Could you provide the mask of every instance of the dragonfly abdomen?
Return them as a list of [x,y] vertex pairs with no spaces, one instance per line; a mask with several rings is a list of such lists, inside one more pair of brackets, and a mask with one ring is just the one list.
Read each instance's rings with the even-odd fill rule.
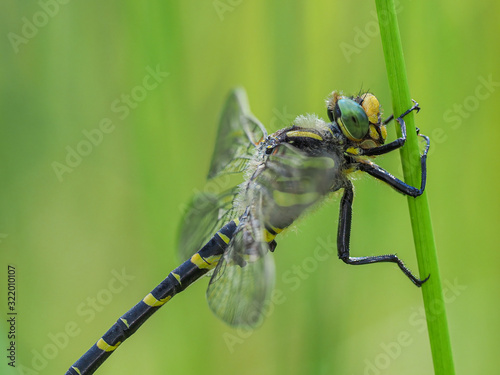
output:
[[162,306],[178,293],[186,288],[216,266],[220,258],[224,252],[237,227],[238,220],[234,220],[224,226],[203,246],[201,250],[174,270],[152,291],[131,309],[118,319],[118,320],[67,372],[66,375],[75,375],[92,374],[115,350],[121,344],[129,337],[153,314]]

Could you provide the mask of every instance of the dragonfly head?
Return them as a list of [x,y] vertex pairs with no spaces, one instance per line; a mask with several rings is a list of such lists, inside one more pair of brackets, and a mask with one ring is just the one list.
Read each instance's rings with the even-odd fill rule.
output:
[[346,97],[334,91],[327,100],[327,112],[329,117],[332,122],[336,123],[344,135],[359,148],[366,149],[377,147],[384,144],[387,134],[386,126],[381,123],[380,105],[377,98],[371,93],[366,93],[356,97]]

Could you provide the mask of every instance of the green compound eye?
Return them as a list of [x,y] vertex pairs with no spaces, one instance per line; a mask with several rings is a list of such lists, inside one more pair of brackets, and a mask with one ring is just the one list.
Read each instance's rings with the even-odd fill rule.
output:
[[364,136],[369,132],[369,120],[363,108],[356,102],[350,99],[341,99],[337,101],[337,109],[335,116],[344,133],[349,139],[358,141],[364,138]]

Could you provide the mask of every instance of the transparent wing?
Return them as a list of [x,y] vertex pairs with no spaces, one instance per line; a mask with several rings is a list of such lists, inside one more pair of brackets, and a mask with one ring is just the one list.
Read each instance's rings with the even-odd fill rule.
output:
[[238,185],[233,187],[221,193],[217,194],[206,192],[201,192],[194,195],[189,205],[181,223],[178,240],[178,250],[179,256],[182,261],[186,260],[199,250],[223,225],[229,222],[238,216],[234,206],[234,201],[239,189]]
[[220,119],[218,133],[205,191],[195,194],[186,209],[180,227],[178,245],[178,252],[181,259],[186,260],[202,247],[220,227],[243,213],[234,209],[234,200],[239,190],[237,185],[243,181],[243,177],[238,178],[237,174],[245,171],[249,160],[253,157],[256,145],[267,136],[266,131],[260,123],[250,112],[245,91],[241,89],[235,89],[230,94],[224,106]]
[[246,328],[253,328],[261,323],[266,305],[270,299],[270,295],[274,285],[274,259],[270,256],[268,244],[261,238],[260,225],[250,212],[246,217],[242,220],[223,257],[219,262],[210,281],[207,291],[207,298],[210,308],[217,316],[230,325]]
[[252,156],[256,145],[267,136],[266,130],[258,120],[252,115],[250,111],[246,94],[242,88],[237,88],[231,92],[226,102],[221,116],[215,148],[208,176],[208,178],[212,178],[221,173],[235,173],[240,172],[246,168],[246,164]]
[[340,160],[336,153],[329,153],[325,150],[315,150],[312,156],[289,144],[280,144],[255,171],[253,177],[249,179],[246,188],[249,193],[245,195],[251,200],[255,199],[255,192],[261,194],[259,198],[262,202],[262,216],[267,227],[283,229],[287,227],[305,211],[318,202],[336,186],[342,178],[340,174]]
[[269,245],[264,239],[265,228],[283,229],[289,225],[304,211],[316,203],[328,192],[338,178],[339,169],[335,156],[319,153],[313,157],[307,155],[296,148],[287,144],[282,144],[275,148],[271,155],[261,155],[261,162],[257,165],[242,192],[247,209],[223,257],[216,268],[207,291],[207,297],[209,305],[215,314],[230,325],[248,327],[254,327],[261,322],[272,291],[274,280],[274,265],[269,252]]

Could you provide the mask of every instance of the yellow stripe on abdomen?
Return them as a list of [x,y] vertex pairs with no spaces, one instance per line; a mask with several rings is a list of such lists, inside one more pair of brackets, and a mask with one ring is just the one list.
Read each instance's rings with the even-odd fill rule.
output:
[[168,296],[164,298],[159,300],[154,297],[150,292],[143,300],[144,303],[149,306],[154,307],[158,307],[163,305],[167,302],[172,298],[172,296]]
[[126,319],[120,318],[121,321],[125,324],[127,328],[131,328],[130,327],[127,320]]
[[199,253],[195,253],[190,259],[190,261],[200,269],[206,269],[210,270],[214,268],[217,264],[220,259],[221,255],[209,256],[211,257],[206,258],[202,258]]
[[272,241],[276,236],[278,234],[274,234],[270,232],[266,229],[264,229],[263,232],[264,241],[268,243]]
[[275,239],[275,238],[279,233],[283,231],[283,229],[271,226],[270,225],[270,229],[264,228],[263,231],[263,236],[265,241],[269,243],[270,242]]
[[230,239],[229,237],[220,232],[217,232],[216,235],[217,235],[227,244],[229,243]]
[[113,346],[106,343],[101,337],[96,344],[97,347],[102,350],[106,352],[110,352],[115,350],[121,343],[122,342],[119,342],[115,345]]

